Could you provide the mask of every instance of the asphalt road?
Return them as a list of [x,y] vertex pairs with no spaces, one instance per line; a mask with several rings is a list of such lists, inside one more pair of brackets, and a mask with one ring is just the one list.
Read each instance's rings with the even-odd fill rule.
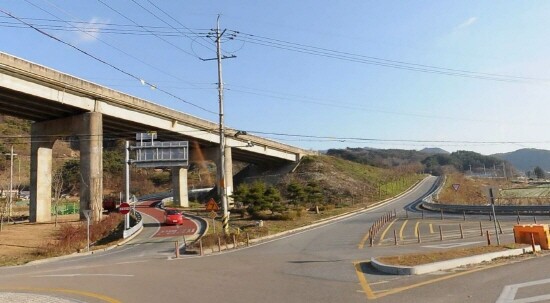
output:
[[[508,265],[504,263],[491,267],[471,268],[429,275],[409,277],[388,276],[374,271],[367,262],[373,256],[437,249],[421,244],[393,246],[389,245],[361,246],[371,224],[386,212],[396,210],[399,214],[405,206],[421,198],[431,189],[435,179],[429,178],[419,185],[414,191],[387,204],[319,227],[245,248],[203,257],[191,256],[173,260],[173,244],[166,241],[158,243],[150,227],[143,233],[142,238],[120,248],[103,253],[36,265],[0,269],[0,294],[19,292],[50,296],[76,302],[154,302],[177,301],[222,302],[363,302],[372,300],[379,302],[496,302],[501,295],[501,302],[512,302],[517,299],[538,296],[544,300],[550,287],[546,281],[550,267],[547,256]],[[454,239],[447,242],[475,241]]]

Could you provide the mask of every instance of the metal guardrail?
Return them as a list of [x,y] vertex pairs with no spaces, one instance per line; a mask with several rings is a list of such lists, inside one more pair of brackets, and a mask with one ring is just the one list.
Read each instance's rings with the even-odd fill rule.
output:
[[125,239],[131,236],[140,230],[143,226],[143,219],[140,213],[136,211],[133,215],[135,218],[137,222],[138,223],[129,229],[123,231],[123,238]]
[[[433,194],[422,199],[421,207],[428,210],[439,212],[466,214],[488,214],[492,213],[491,205],[466,205],[448,204],[434,203],[434,196],[436,200],[439,193],[445,184],[446,178],[444,180],[440,179],[438,187]],[[530,215],[543,214],[550,215],[550,205],[537,205],[533,206],[515,205],[495,205],[495,213],[503,215]]]
[[[462,205],[442,204],[424,200],[421,206],[426,209],[439,212],[441,211],[449,213],[461,213],[474,214],[488,214],[492,213],[491,206],[489,205]],[[515,206],[509,206],[495,205],[495,212],[499,214],[516,215],[520,214],[524,215],[543,214],[550,215],[550,205],[526,206],[521,205]]]

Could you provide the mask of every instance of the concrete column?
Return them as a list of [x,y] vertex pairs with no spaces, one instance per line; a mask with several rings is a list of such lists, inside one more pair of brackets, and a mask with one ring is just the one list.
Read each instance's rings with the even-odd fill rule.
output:
[[[82,115],[80,122],[81,131],[78,135],[80,143],[80,169],[81,173],[80,196],[80,210],[90,209],[92,212],[92,217],[94,221],[100,221],[102,216],[103,171],[102,160],[103,141],[102,130],[102,113],[87,113]],[[80,213],[80,219],[86,219],[82,211]]]
[[31,125],[31,175],[30,198],[30,213],[29,222],[47,222],[51,221],[51,203],[52,181],[52,150],[55,140],[50,137],[41,137],[37,135],[41,132],[42,127],[41,123],[35,123]]
[[51,220],[52,162],[52,146],[58,138],[77,135],[80,141],[80,151],[81,155],[80,166],[81,173],[80,184],[80,218],[85,219],[82,210],[91,209],[93,220],[97,221],[101,220],[102,194],[102,117],[101,113],[85,113],[80,115],[48,121],[33,123],[31,127],[31,177],[30,222],[47,222]]
[[188,191],[187,178],[187,172],[188,172],[187,168],[179,167],[172,167],[172,180],[173,196],[173,200],[174,204],[180,206],[185,207],[189,207]]

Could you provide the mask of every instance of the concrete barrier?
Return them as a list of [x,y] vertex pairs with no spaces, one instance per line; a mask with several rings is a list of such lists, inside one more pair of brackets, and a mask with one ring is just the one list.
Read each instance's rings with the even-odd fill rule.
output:
[[[402,266],[385,264],[379,261],[375,258],[371,258],[371,263],[373,267],[382,272],[397,275],[417,275],[455,268],[463,266],[488,262],[498,258],[521,255],[532,251],[532,247],[524,247],[526,248],[513,249],[485,254],[449,260],[414,266]],[[535,248],[536,251],[540,251],[540,246],[536,245]]]

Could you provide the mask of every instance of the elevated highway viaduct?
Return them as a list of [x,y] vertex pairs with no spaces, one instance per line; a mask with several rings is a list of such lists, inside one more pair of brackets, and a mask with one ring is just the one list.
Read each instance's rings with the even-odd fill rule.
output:
[[[200,149],[206,160],[218,160],[220,151],[219,124],[202,119],[125,94],[25,60],[0,52],[0,113],[33,121],[31,128],[31,183],[30,222],[46,222],[51,220],[52,148],[56,140],[69,137],[78,139],[80,148],[81,190],[80,188],[81,210],[90,209],[95,220],[101,217],[103,177],[102,170],[102,151],[104,138],[135,139],[135,133],[146,131],[157,131],[159,141],[189,141],[191,150],[189,155],[191,162],[198,154],[193,151]],[[311,152],[302,149],[256,136],[238,133],[237,130],[226,128],[225,171],[225,186],[230,196],[233,185],[232,160],[267,165],[279,165],[298,161],[303,156]],[[177,167],[172,169],[176,200],[182,205],[187,204],[187,167]],[[218,164],[218,176],[220,171]]]

